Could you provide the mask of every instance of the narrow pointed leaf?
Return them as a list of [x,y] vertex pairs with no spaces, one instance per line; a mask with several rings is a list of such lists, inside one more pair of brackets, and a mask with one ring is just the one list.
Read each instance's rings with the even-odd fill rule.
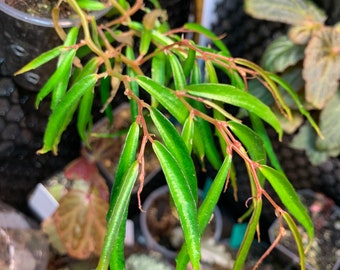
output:
[[220,38],[216,36],[213,32],[201,25],[196,23],[186,23],[184,26],[186,29],[194,31],[203,35],[210,39],[212,39],[211,40],[219,50],[225,54],[230,57],[231,55],[228,49],[225,45],[221,40]]
[[309,216],[308,212],[295,191],[294,188],[289,181],[283,174],[268,166],[263,165],[259,167],[260,172],[264,175],[271,185],[288,211],[305,229],[311,241],[314,237],[314,229],[312,220]]
[[58,142],[59,144],[60,137],[62,133],[66,128],[65,123],[65,119],[70,119],[74,113],[74,109],[85,92],[89,90],[94,88],[97,78],[96,74],[86,76],[74,84],[55,109],[50,116],[49,119],[44,136],[44,144],[42,149],[37,152],[41,154],[53,150],[55,152]]
[[[232,121],[228,121],[228,125],[231,130],[238,138],[244,147],[245,147],[251,158],[253,160],[261,164],[266,164],[267,158],[266,152],[264,147],[264,143],[261,137],[251,129],[243,124]],[[262,175],[258,174],[258,176],[259,180],[262,185],[264,184],[264,178]]]
[[23,67],[18,71],[14,74],[17,75],[21,74],[23,73],[37,68],[48,62],[53,59],[59,56],[62,51],[64,50],[64,46],[59,46],[41,54]]
[[[115,181],[112,189],[109,209],[107,215],[107,220],[109,221],[113,213],[114,207],[117,202],[119,194],[123,192],[124,176],[131,166],[136,159],[136,156],[139,139],[139,127],[135,121],[131,125],[127,135],[117,167],[115,177]],[[124,269],[124,243],[126,228],[126,222],[123,222],[117,232],[117,236],[116,243],[114,246],[111,257],[110,266],[113,269]],[[128,213],[128,204],[126,204],[125,209],[124,215],[122,218],[126,221]]]
[[155,141],[152,145],[156,155],[159,160],[168,184],[170,192],[177,210],[180,220],[184,235],[184,237],[189,255],[193,268],[198,270],[200,265],[200,238],[198,226],[197,209],[197,204],[192,198],[192,194],[181,169],[177,162],[171,153],[166,149],[164,145],[157,141]]
[[255,233],[258,226],[261,213],[262,209],[262,199],[253,198],[253,212],[248,224],[242,243],[238,251],[237,257],[234,264],[234,268],[232,269],[243,269],[244,264],[245,262],[251,246],[254,240]]
[[[198,220],[199,232],[201,236],[204,232],[206,227],[211,219],[211,216],[217,204],[226,182],[229,173],[232,160],[232,156],[228,155],[225,159],[217,174],[200,207],[198,213]],[[183,270],[187,269],[187,265],[189,261],[189,258],[186,246],[186,244],[184,243],[176,259],[176,270]]]
[[192,194],[192,199],[197,202],[198,198],[198,194],[196,173],[194,164],[189,152],[185,144],[174,125],[160,112],[155,108],[151,108],[151,112],[150,114],[153,121],[166,147],[176,160],[178,165],[180,166]]
[[[111,194],[117,194],[118,194],[122,187],[123,183],[123,177],[125,173],[132,164],[136,159],[136,155],[138,146],[139,138],[139,127],[137,123],[133,122],[130,127],[126,137],[125,141],[118,163],[115,176],[115,180]],[[107,219],[111,217],[115,199],[112,195],[110,202],[110,207],[108,212]]]
[[[92,121],[92,116],[91,112],[94,98],[94,93],[93,89],[91,89],[85,93],[80,102],[78,111],[77,126],[78,132],[83,142],[87,145],[87,132],[91,129]],[[97,72],[99,63],[99,57],[94,57],[82,68],[74,79],[74,83],[78,81],[82,78],[86,76]]]
[[279,171],[283,172],[283,170],[281,166],[277,156],[273,148],[271,140],[263,123],[261,119],[253,114],[251,113],[249,114],[253,130],[257,133],[258,136],[262,139],[264,148],[273,167]]
[[152,58],[151,63],[151,78],[156,82],[162,85],[165,85],[166,79],[165,80],[166,74],[166,58],[164,52],[159,52]]
[[[70,76],[71,78],[71,73],[73,64],[73,60],[75,56],[77,50],[73,49],[72,50],[68,52],[64,55],[59,56],[62,57],[63,74],[61,79],[55,86],[52,93],[51,107],[52,111],[57,105],[66,93],[69,82]],[[61,68],[61,65],[57,67],[57,70]]]
[[194,120],[193,118],[189,116],[184,123],[181,135],[182,139],[184,142],[187,148],[189,153],[191,153],[192,152],[194,132]]
[[179,121],[179,123],[183,124],[189,113],[188,110],[182,102],[178,99],[173,90],[170,89],[158,83],[147,77],[143,76],[137,76],[136,79],[138,84],[157,100]]
[[77,123],[77,127],[78,133],[82,141],[86,144],[88,143],[87,140],[87,132],[90,128],[91,130],[92,116],[91,111],[93,103],[94,97],[94,93],[93,89],[88,89],[90,90],[86,91],[80,101],[79,105]]
[[68,54],[68,56],[64,58],[64,60],[60,65],[58,68],[52,75],[41,89],[38,94],[36,98],[35,106],[38,107],[41,101],[54,90],[55,86],[65,77],[69,76],[66,74],[68,69],[68,67],[72,62],[73,57],[74,59],[74,54]]
[[190,74],[194,67],[196,60],[196,51],[192,49],[190,49],[189,48],[187,57],[183,63],[183,70],[185,78],[188,78]]
[[[126,223],[126,215],[125,213],[130,201],[130,197],[133,187],[138,175],[139,166],[138,161],[134,161],[124,176],[122,182],[123,183],[121,189],[117,193],[113,194],[115,200],[110,203],[114,204],[112,211],[112,214],[109,219],[107,233],[105,237],[104,244],[102,250],[101,256],[96,270],[107,270],[111,261],[112,264],[116,264],[112,260],[116,260],[113,256],[111,260],[111,256],[118,237],[120,236],[119,232],[122,225]],[[117,264],[121,265],[118,261]],[[120,257],[117,259],[121,259]]]
[[105,5],[102,2],[90,0],[77,0],[77,4],[83,9],[90,11],[99,11],[105,9]]
[[286,221],[288,226],[292,233],[296,243],[300,259],[300,262],[301,270],[305,270],[306,269],[305,264],[305,254],[304,247],[302,241],[301,234],[298,229],[294,221],[288,213],[284,212],[283,211],[282,216],[285,220]]
[[[136,121],[135,120],[138,114],[138,106],[137,102],[133,99],[130,99],[130,103],[131,115],[132,121]],[[139,88],[138,84],[134,81],[130,81],[129,84],[132,91],[136,96],[139,96]],[[133,49],[130,45],[126,49],[126,57],[131,60],[135,60],[135,57]],[[136,72],[129,66],[127,66],[127,75],[131,78],[135,77],[136,76]]]
[[183,69],[179,60],[175,54],[169,53],[168,56],[167,55],[170,64],[174,81],[175,89],[178,90],[182,90],[185,88],[186,84],[186,80]]
[[190,85],[186,86],[186,90],[193,95],[216,100],[242,108],[254,113],[262,119],[273,127],[278,133],[281,138],[282,134],[282,129],[278,120],[275,115],[267,105],[266,105],[250,94],[230,85],[216,84],[200,84],[198,85]]

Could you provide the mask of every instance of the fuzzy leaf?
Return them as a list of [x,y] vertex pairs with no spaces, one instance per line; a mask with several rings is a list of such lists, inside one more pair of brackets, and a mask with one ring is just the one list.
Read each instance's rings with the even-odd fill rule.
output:
[[305,229],[311,241],[314,237],[314,228],[313,223],[310,217],[306,208],[298,195],[295,191],[294,188],[284,174],[266,165],[263,165],[259,167],[260,172],[264,175],[273,188],[288,211]]
[[327,103],[325,107],[321,112],[320,117],[319,124],[322,134],[324,134],[324,140],[318,137],[316,140],[316,148],[322,151],[326,151],[330,150],[337,155],[339,154],[340,150],[340,135],[339,137],[340,129],[340,123],[339,118],[340,108],[339,103],[340,105],[340,94],[338,90],[334,97]]
[[306,91],[305,89],[306,100],[313,104],[318,109],[322,109],[328,100],[333,97],[338,88],[338,81],[340,78],[340,32],[328,27],[325,27],[313,36],[306,48],[305,55],[306,55],[304,63],[303,76],[306,82]]
[[156,155],[159,160],[168,184],[170,192],[177,210],[183,231],[189,257],[194,269],[199,269],[200,253],[200,237],[198,225],[197,208],[196,201],[192,199],[192,193],[187,183],[184,173],[174,157],[164,145],[157,141],[155,141],[152,145]]
[[252,16],[256,18],[285,23],[293,25],[298,25],[319,23],[323,23],[326,19],[325,13],[321,10],[314,4],[310,1],[300,0],[245,0],[245,11]]
[[290,145],[293,148],[301,150],[305,150],[310,162],[314,165],[317,165],[322,163],[326,161],[329,155],[325,152],[316,150],[315,141],[317,136],[310,124],[306,123],[301,127],[299,131],[294,137]]
[[278,133],[281,138],[282,130],[279,122],[274,114],[269,107],[250,94],[235,87],[230,85],[220,84],[200,84],[198,85],[188,85],[186,88],[190,94],[201,97],[208,98],[216,100],[242,108],[254,113],[262,119],[273,127]]
[[262,65],[264,69],[275,73],[284,71],[288,67],[296,64],[296,63],[304,58],[304,47],[295,44],[289,39],[285,36],[281,36],[271,43],[266,49],[263,55],[262,61]]
[[61,199],[59,207],[53,216],[53,219],[59,236],[69,254],[74,257],[80,259],[87,259],[91,254],[100,255],[103,242],[106,231],[106,221],[105,217],[108,209],[108,203],[99,196],[97,194],[94,190],[88,187],[88,191],[75,189],[70,191]]

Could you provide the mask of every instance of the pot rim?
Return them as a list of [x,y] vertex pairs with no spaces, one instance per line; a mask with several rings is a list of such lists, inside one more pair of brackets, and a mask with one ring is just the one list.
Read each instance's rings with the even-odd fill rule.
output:
[[[150,193],[143,204],[143,209],[144,211],[140,213],[139,222],[140,220],[140,225],[142,233],[146,240],[146,246],[150,248],[160,252],[167,258],[172,259],[177,256],[177,252],[170,250],[163,246],[158,243],[153,237],[150,232],[148,228],[147,221],[147,211],[151,206],[154,200],[158,197],[169,192],[169,188],[166,184],[156,189]],[[215,227],[214,239],[217,243],[220,239],[222,234],[223,226],[223,221],[222,214],[217,204],[214,210]],[[202,196],[202,190],[199,190],[199,196]]]
[[[0,0],[0,11],[1,11],[8,15],[24,22],[44,27],[49,27],[53,28],[54,26],[52,19],[48,18],[34,16],[14,8],[11,6],[5,3],[5,0]],[[69,28],[75,25],[79,22],[79,19],[60,19],[59,21],[59,25],[63,28]],[[109,7],[97,12],[90,13],[98,19],[99,18],[105,15],[111,7]]]

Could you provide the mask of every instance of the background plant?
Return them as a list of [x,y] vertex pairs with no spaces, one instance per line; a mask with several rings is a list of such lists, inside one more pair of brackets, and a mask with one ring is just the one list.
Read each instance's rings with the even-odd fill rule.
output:
[[[159,160],[183,229],[185,242],[177,258],[177,269],[186,269],[189,260],[194,269],[199,269],[200,255],[200,238],[209,221],[223,189],[227,188],[232,169],[233,155],[238,155],[244,160],[249,176],[250,191],[248,204],[249,209],[244,218],[249,218],[249,224],[233,268],[241,270],[259,224],[263,198],[269,200],[281,222],[286,222],[293,233],[298,246],[302,269],[304,269],[304,249],[294,218],[303,225],[311,239],[313,238],[313,225],[305,209],[290,183],[281,171],[263,127],[263,121],[275,129],[279,137],[283,135],[280,123],[270,108],[248,92],[247,78],[256,78],[267,87],[284,115],[291,119],[291,112],[285,103],[278,89],[278,85],[285,87],[285,83],[273,74],[267,72],[255,64],[244,59],[232,58],[228,50],[214,34],[197,24],[189,23],[178,29],[168,29],[166,14],[156,1],[146,2],[139,0],[130,5],[127,1],[110,1],[112,16],[100,25],[73,0],[66,1],[79,16],[80,24],[66,32],[57,25],[58,7],[53,10],[56,31],[63,41],[63,45],[44,53],[21,69],[18,74],[40,66],[54,58],[58,58],[56,70],[38,94],[36,104],[51,95],[51,113],[39,154],[51,151],[56,155],[62,134],[73,118],[77,118],[78,132],[86,145],[92,125],[92,109],[95,93],[99,91],[104,101],[102,111],[112,116],[110,105],[113,98],[118,94],[125,94],[130,100],[132,123],[129,128],[116,172],[107,217],[107,231],[97,269],[124,269],[124,243],[125,225],[131,191],[136,181],[140,182],[139,196],[142,191],[144,178],[144,156],[146,144],[150,144]],[[195,167],[204,167],[207,161],[218,172],[202,204],[198,207],[198,181]],[[202,34],[211,39],[217,49],[200,46],[182,35],[187,32]],[[249,115],[253,126],[249,128],[227,110],[231,106],[244,109]],[[265,180],[269,181],[288,212],[272,199],[263,187]],[[230,83],[220,83],[215,69],[223,70]],[[282,230],[275,242],[262,257],[264,257],[274,248],[284,233],[281,225]],[[134,21],[133,16],[137,12],[144,12],[143,21]],[[98,1],[89,1],[85,9],[97,8]],[[94,190],[99,187],[95,180],[89,180]],[[310,119],[308,112],[301,105],[300,110]],[[151,130],[146,117],[150,115],[152,126]],[[267,166],[267,155],[274,166]],[[145,71],[147,63],[152,67],[150,72]],[[238,182],[231,179],[235,189]],[[142,99],[140,92],[149,97]],[[153,135],[155,127],[159,135]],[[105,82],[110,81],[109,88]],[[198,160],[198,166],[193,161]]]
[[[245,0],[245,11],[256,18],[285,23],[291,25],[287,33],[275,39],[267,48],[263,55],[262,65],[265,69],[280,75],[290,86],[290,90],[295,92],[303,101],[303,105],[309,110],[319,126],[322,136],[318,136],[317,130],[313,129],[309,123],[304,121],[301,114],[294,113],[298,108],[297,104],[292,101],[289,94],[282,89],[282,94],[286,102],[293,111],[294,121],[288,122],[283,120],[283,128],[289,133],[294,133],[300,128],[298,133],[294,135],[291,146],[295,148],[305,150],[312,164],[319,164],[325,161],[330,157],[337,157],[340,153],[340,141],[338,135],[340,127],[337,117],[339,108],[339,93],[340,59],[339,48],[340,34],[338,24],[331,26],[325,24],[327,18],[324,12],[313,3],[305,0],[292,1],[288,0],[269,1],[265,0],[257,1]],[[266,100],[271,103],[270,99]]]

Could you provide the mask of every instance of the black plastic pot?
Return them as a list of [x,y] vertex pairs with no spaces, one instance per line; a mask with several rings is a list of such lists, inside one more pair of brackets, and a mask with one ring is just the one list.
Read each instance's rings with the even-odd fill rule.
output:
[[[54,157],[50,154],[38,156],[36,152],[42,145],[43,135],[50,111],[48,101],[44,101],[37,111],[34,105],[36,93],[45,82],[54,69],[53,63],[47,64],[39,69],[14,77],[13,73],[41,53],[62,43],[54,32],[52,20],[47,18],[34,17],[17,10],[4,3],[4,0],[0,0],[0,31],[1,35],[0,42],[0,199],[24,211],[26,210],[26,197],[36,184],[60,169],[79,154],[80,145],[75,126],[71,126],[63,136],[58,156]],[[65,27],[71,27],[76,21],[62,20],[61,25]]]

